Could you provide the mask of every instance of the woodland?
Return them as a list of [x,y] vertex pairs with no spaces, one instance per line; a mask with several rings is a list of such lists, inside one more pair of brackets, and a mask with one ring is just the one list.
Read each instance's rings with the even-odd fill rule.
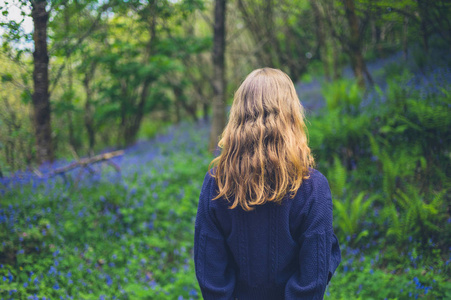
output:
[[291,77],[306,113],[309,142],[319,171],[328,178],[334,205],[334,229],[340,242],[342,261],[325,292],[325,299],[451,299],[451,1],[443,0],[138,0],[2,0],[0,10],[0,299],[202,299],[193,265],[194,224],[201,185],[210,161],[218,154],[217,141],[226,123],[234,91],[252,70],[262,67],[280,68]]

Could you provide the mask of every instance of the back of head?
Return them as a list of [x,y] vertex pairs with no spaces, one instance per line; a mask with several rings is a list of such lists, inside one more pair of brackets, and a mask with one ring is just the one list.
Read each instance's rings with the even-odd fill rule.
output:
[[307,142],[303,108],[297,96],[293,83],[287,74],[277,69],[265,68],[255,70],[248,75],[235,94],[229,117],[229,121],[218,144],[222,149],[221,154],[211,162],[216,168],[214,176],[218,185],[219,193],[215,199],[222,197],[233,201],[231,208],[235,208],[238,204],[245,210],[252,210],[253,206],[271,202],[280,203],[288,193],[293,197],[304,179],[308,178],[308,170],[314,163]]

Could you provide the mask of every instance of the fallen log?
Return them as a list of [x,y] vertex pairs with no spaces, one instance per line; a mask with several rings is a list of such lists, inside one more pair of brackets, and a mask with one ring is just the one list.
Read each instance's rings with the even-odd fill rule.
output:
[[114,167],[117,172],[120,172],[120,167],[115,163],[110,161],[110,159],[124,154],[124,150],[115,151],[98,155],[92,157],[81,159],[68,165],[54,170],[50,173],[50,177],[64,173],[69,171],[78,167],[89,168],[90,172],[94,172],[90,169],[90,165],[101,162],[105,162]]

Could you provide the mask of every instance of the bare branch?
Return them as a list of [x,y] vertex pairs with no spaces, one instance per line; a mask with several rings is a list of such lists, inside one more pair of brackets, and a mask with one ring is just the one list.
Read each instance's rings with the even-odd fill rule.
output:
[[[94,172],[91,165],[101,162],[106,162],[114,168],[118,172],[120,172],[120,167],[116,164],[110,161],[110,159],[124,154],[124,150],[115,151],[98,155],[88,158],[81,159],[66,166],[56,169],[49,173],[49,175],[45,176],[49,178],[53,177],[57,175],[61,175],[64,177],[66,172],[70,171],[79,167],[88,169],[92,173]],[[39,170],[33,168],[33,172],[39,177],[45,177]]]

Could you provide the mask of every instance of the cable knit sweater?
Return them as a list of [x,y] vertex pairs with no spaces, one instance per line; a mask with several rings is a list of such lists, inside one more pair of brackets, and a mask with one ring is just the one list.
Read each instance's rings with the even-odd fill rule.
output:
[[319,171],[311,169],[310,178],[304,181],[293,199],[285,197],[280,205],[271,202],[258,206],[252,211],[246,212],[239,207],[229,210],[230,203],[223,199],[212,200],[217,194],[217,186],[214,178],[207,172],[200,195],[195,228],[195,243],[194,254],[196,274],[204,299],[237,299],[242,300],[254,299],[258,300],[271,299],[322,299],[325,289],[341,260],[341,254],[338,241],[333,231],[332,222],[332,202],[328,181]]

